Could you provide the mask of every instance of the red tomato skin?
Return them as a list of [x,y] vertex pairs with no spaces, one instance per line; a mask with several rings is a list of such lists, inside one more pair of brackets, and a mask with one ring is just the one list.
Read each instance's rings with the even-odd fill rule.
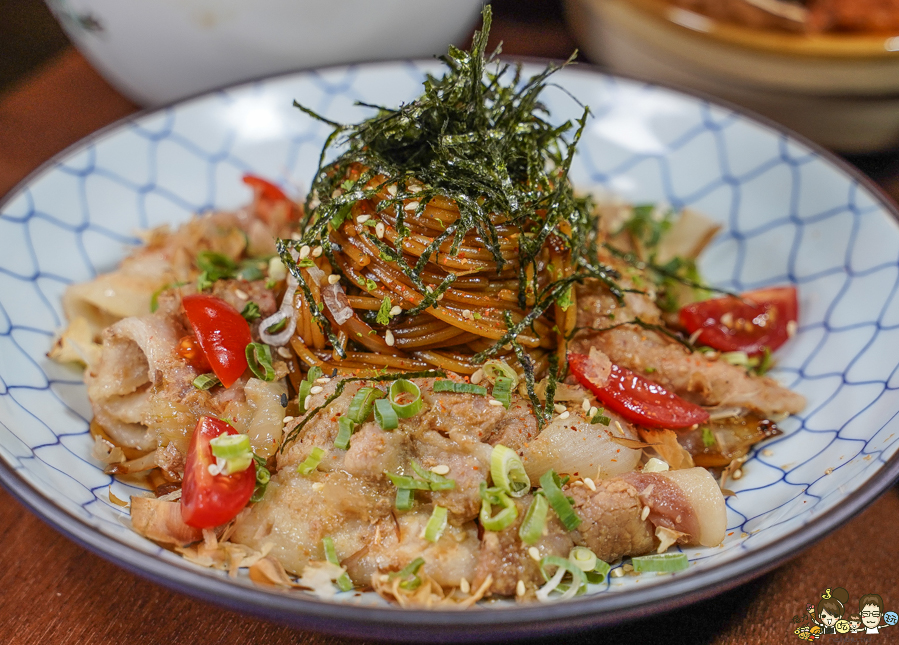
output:
[[203,294],[195,294],[183,297],[182,303],[188,319],[193,328],[200,346],[213,372],[227,389],[247,370],[246,347],[252,340],[249,324],[233,307],[221,299]]
[[258,192],[262,198],[272,201],[290,201],[287,196],[278,186],[271,182],[258,176],[250,174],[246,174],[242,178],[243,182]]
[[196,528],[211,528],[229,522],[246,506],[256,486],[255,463],[244,471],[230,475],[213,475],[209,473],[208,466],[217,462],[211,451],[210,440],[224,433],[239,434],[230,424],[212,417],[204,416],[199,419],[193,434],[186,457],[184,477],[182,483],[181,512],[184,523]]
[[[691,335],[700,329],[697,342],[721,351],[742,351],[751,356],[763,353],[765,347],[772,352],[789,340],[788,324],[798,319],[798,297],[794,286],[758,290],[742,294],[742,299],[730,296],[690,304],[681,309],[679,316],[680,323]],[[721,319],[728,312],[734,321],[730,326],[724,324]],[[749,322],[750,328],[740,324],[740,320]],[[764,325],[759,325],[754,321],[762,321]]]
[[572,373],[581,384],[589,389],[606,408],[620,415],[631,423],[654,428],[677,429],[686,428],[708,421],[709,413],[701,407],[685,400],[655,383],[625,368],[613,364],[608,382],[604,386],[600,386],[590,378],[590,367],[592,363],[587,355],[568,353],[568,362]]

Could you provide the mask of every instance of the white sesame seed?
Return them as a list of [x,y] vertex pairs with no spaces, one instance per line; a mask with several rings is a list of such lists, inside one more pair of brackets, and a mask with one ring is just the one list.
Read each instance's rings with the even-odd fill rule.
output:
[[419,206],[420,205],[418,201],[411,201],[404,205],[404,210],[411,212],[416,210]]
[[734,322],[733,315],[731,312],[725,312],[720,318],[720,322],[727,327],[732,327]]
[[566,410],[560,414],[559,418],[563,420],[567,419],[571,416],[570,415],[569,411]]
[[395,339],[393,333],[388,329],[385,333],[385,341],[387,345],[392,347],[395,343]]
[[503,403],[497,400],[493,399],[492,399],[487,403],[492,406],[496,407],[503,406]]
[[466,309],[462,311],[462,314],[463,318],[469,319],[473,319],[473,315],[471,311],[467,309]]
[[306,259],[309,255],[311,251],[310,247],[307,245],[303,245],[300,250],[299,253],[299,259],[301,260]]
[[393,306],[389,312],[390,317],[391,316],[396,316],[402,313],[403,309],[398,305],[394,306]]
[[319,245],[319,246],[314,247],[311,252],[311,255],[316,258],[321,256],[323,252],[323,247]]
[[356,218],[356,222],[359,224],[363,224],[369,220],[371,218],[370,215],[361,215]]
[[595,492],[597,489],[595,484],[592,478],[586,476],[583,480],[587,488]]
[[378,239],[383,239],[386,230],[384,225],[382,222],[378,222],[375,227],[375,232]]
[[318,385],[317,385],[310,388],[310,394],[314,395],[317,394],[321,393],[323,391],[323,387]]
[[390,577],[388,574],[382,574],[378,577],[381,582],[385,582],[389,581]]
[[235,291],[235,295],[239,298],[243,300],[248,300],[249,296],[246,292],[240,289],[236,289]]
[[418,193],[422,191],[421,187],[417,185],[412,185],[408,187],[408,191],[413,194]]
[[314,482],[311,486],[313,490],[318,491],[322,490],[324,488],[324,484],[320,482]]
[[588,399],[584,399],[583,403],[582,404],[582,408],[584,412],[589,412],[590,408],[590,403]]
[[332,285],[338,283],[340,280],[340,276],[337,274],[332,274],[328,276],[328,283]]
[[732,475],[732,479],[737,480],[741,479],[743,475],[743,471],[740,469],[738,469],[734,471]]
[[390,185],[387,187],[387,191],[391,196],[395,196],[397,193],[397,186],[395,185]]
[[289,359],[292,358],[292,353],[285,347],[279,347],[277,350],[278,355],[282,356],[281,357]]
[[440,293],[436,299],[438,301],[439,301],[443,300],[445,293]]
[[609,575],[612,577],[617,578],[623,577],[626,573],[620,568],[616,568],[611,571]]
[[429,293],[433,293],[433,289],[430,285],[426,285],[426,291]]
[[459,588],[462,593],[468,594],[470,591],[470,585],[466,578],[462,577],[460,581]]
[[577,487],[583,487],[584,485],[583,481],[581,480],[574,480],[570,485],[572,488]]
[[762,451],[762,455],[766,457],[771,457],[774,455],[774,451],[769,449],[766,449]]
[[291,239],[295,241],[299,241],[303,238],[302,237],[300,233],[295,232],[291,234]]
[[311,402],[312,396],[308,394],[304,400],[304,409],[308,410],[311,406]]
[[316,379],[315,383],[324,384],[329,383],[331,379],[330,377],[323,377]]
[[520,597],[524,596],[526,590],[525,587],[523,580],[518,580],[516,587],[516,595]]
[[430,468],[430,471],[436,474],[441,475],[447,475],[450,471],[449,465],[441,464]]
[[555,405],[554,403],[554,411],[559,414],[565,411],[566,411],[566,406],[560,403],[556,403]]
[[507,344],[503,346],[503,349],[507,351],[513,350],[512,349],[512,345],[511,343],[507,343]]
[[641,514],[641,520],[645,521],[647,518],[650,512],[650,507],[648,506],[644,506],[642,511]]
[[798,328],[797,322],[792,320],[787,322],[786,329],[788,337],[791,338],[794,336]]
[[294,419],[294,417],[289,415],[283,418],[282,423],[286,424],[292,422]]
[[471,375],[470,380],[471,384],[477,384],[481,382],[484,378],[484,374],[483,369],[480,368]]
[[598,412],[598,408],[595,406],[591,406],[588,412],[588,416],[592,419]]
[[528,548],[528,555],[535,561],[540,562],[541,558],[539,551],[536,547],[532,546]]

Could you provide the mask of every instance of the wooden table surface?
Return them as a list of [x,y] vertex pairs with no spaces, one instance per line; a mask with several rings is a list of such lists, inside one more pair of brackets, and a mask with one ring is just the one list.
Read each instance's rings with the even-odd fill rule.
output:
[[[84,644],[127,643],[131,645],[198,642],[211,643],[317,644],[353,642],[256,620],[173,592],[122,570],[67,540],[19,504],[5,491],[0,489],[0,642],[22,644]],[[750,583],[688,608],[606,630],[571,635],[559,640],[566,643],[657,643],[766,644],[797,641],[791,619],[817,600],[824,588],[841,586],[849,590],[851,608],[861,594],[881,593],[889,610],[899,610],[899,577],[896,562],[899,527],[899,488],[891,488],[861,514],[784,565]],[[100,127],[135,111],[136,107],[104,82],[80,55],[70,49],[0,98],[0,197],[29,172],[58,151]],[[531,40],[526,28],[506,34],[500,24],[494,36],[512,40],[522,43],[517,53],[564,55],[572,46],[563,35],[532,34],[540,48],[523,44]],[[899,627],[878,636],[880,642],[899,642]],[[892,176],[879,178],[888,188],[897,184]],[[846,635],[838,639],[864,641],[870,637]]]

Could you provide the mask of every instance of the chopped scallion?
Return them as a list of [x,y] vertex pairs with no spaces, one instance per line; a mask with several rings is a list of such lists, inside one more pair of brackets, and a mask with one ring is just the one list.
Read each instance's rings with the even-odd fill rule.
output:
[[405,488],[398,488],[395,503],[396,510],[407,510],[411,509],[414,498],[414,493],[413,489]]
[[667,573],[685,570],[689,567],[689,562],[686,554],[682,553],[666,553],[635,557],[631,559],[635,571],[639,573],[654,572]]
[[299,406],[299,412],[302,414],[306,412],[305,405],[307,397],[311,394],[312,382],[308,380],[305,380],[300,382],[298,389],[298,396],[297,398]]
[[[398,379],[391,384],[389,391],[389,399],[392,406],[399,418],[409,418],[417,414],[421,410],[423,403],[419,387],[414,383],[406,379]],[[411,395],[411,400],[405,403],[401,403],[400,398],[404,395]]]
[[422,468],[415,459],[410,460],[412,469],[419,477],[428,482],[430,490],[434,491],[445,490],[450,490],[455,488],[455,481],[444,476]]
[[426,526],[424,536],[427,541],[432,542],[437,542],[447,526],[447,508],[439,506],[435,506]]
[[576,546],[569,553],[569,560],[585,572],[593,571],[599,561],[594,552],[588,548],[581,546]]
[[261,316],[261,312],[259,308],[258,304],[252,301],[248,301],[240,313],[242,317],[249,322],[259,319]]
[[495,378],[492,394],[493,398],[501,402],[506,409],[509,409],[511,405],[511,391],[513,381],[507,377],[503,376]]
[[389,324],[391,318],[390,311],[393,305],[389,297],[385,296],[382,302],[376,317],[376,322],[381,325],[385,325]]
[[[540,571],[547,583],[536,592],[537,599],[544,602],[549,601],[549,594],[554,590],[564,591],[558,600],[567,600],[587,590],[587,578],[583,570],[569,560],[558,556],[546,556],[540,560]],[[566,587],[559,586],[567,572],[571,575],[572,583]],[[557,567],[554,574],[551,578],[546,569],[551,566]]]
[[264,381],[274,381],[276,374],[272,366],[272,359],[271,348],[265,343],[249,343],[246,347],[246,357],[248,366],[252,373],[258,378]]
[[355,423],[364,423],[372,413],[375,401],[384,397],[385,393],[381,390],[371,387],[362,387],[354,396],[350,403],[347,415],[346,416]]
[[612,420],[604,414],[605,412],[604,408],[600,408],[590,421],[591,424],[599,424],[608,426]]
[[225,459],[233,459],[241,457],[251,452],[251,448],[248,435],[242,434],[230,434],[224,433],[210,440],[210,445],[213,456]]
[[521,497],[531,490],[530,480],[518,455],[515,451],[498,443],[493,448],[491,454],[491,475],[494,485],[513,497]]
[[253,460],[255,462],[256,480],[256,484],[249,502],[256,503],[261,502],[271,478],[270,472],[267,468],[266,460],[254,453]]
[[220,380],[212,373],[208,373],[197,376],[192,383],[194,387],[200,390],[208,390],[213,387],[221,384]]
[[379,426],[384,430],[392,430],[398,428],[398,417],[390,401],[386,399],[377,399],[374,404],[374,413],[375,419]]
[[578,527],[581,521],[575,512],[570,501],[561,490],[562,483],[557,474],[554,470],[548,470],[540,479],[540,483],[543,491],[550,505],[556,513],[566,530],[570,531]]
[[505,362],[498,359],[490,359],[485,362],[482,368],[485,378],[492,383],[495,383],[497,378],[502,377],[510,379],[512,383],[512,388],[518,387],[519,377],[516,371]]
[[537,492],[533,497],[532,501],[519,528],[519,538],[526,544],[534,544],[538,542],[542,536],[546,523],[549,505],[543,493]]
[[393,580],[399,577],[402,581],[399,586],[405,590],[413,590],[419,587],[422,582],[417,573],[425,563],[424,559],[420,557],[412,561],[408,565],[398,572],[393,573],[389,575],[389,579]]
[[[479,492],[482,502],[479,516],[483,529],[491,531],[501,531],[512,525],[518,515],[517,508],[513,500],[500,489],[495,487],[489,489],[485,482],[481,482]],[[503,507],[497,514],[493,515],[492,510],[493,504]]]
[[346,450],[349,448],[350,439],[355,429],[355,423],[346,414],[338,419],[338,433],[335,439],[334,444],[336,448]]
[[468,383],[461,383],[449,380],[436,380],[433,385],[434,392],[449,392],[482,395],[486,395],[488,390],[484,387],[479,385]]
[[302,475],[307,476],[316,470],[322,458],[326,453],[326,451],[319,447],[314,447],[308,457],[297,467],[297,472]]
[[395,486],[400,489],[419,490],[430,490],[429,482],[421,479],[416,479],[409,476],[396,474],[387,472],[386,475]]
[[[322,539],[326,560],[330,563],[337,566],[341,566],[336,553],[332,538],[327,536]],[[354,586],[347,573],[344,570],[337,578],[335,582],[339,589],[344,592],[352,590]]]

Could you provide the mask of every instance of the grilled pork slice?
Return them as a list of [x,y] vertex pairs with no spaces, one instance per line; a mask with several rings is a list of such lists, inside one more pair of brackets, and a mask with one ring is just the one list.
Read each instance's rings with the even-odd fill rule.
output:
[[572,352],[588,353],[591,347],[600,350],[614,363],[639,373],[652,372],[651,379],[686,399],[701,405],[745,408],[767,418],[797,413],[805,407],[805,397],[783,387],[772,378],[749,375],[744,369],[719,360],[711,360],[698,353],[691,352],[678,343],[653,330],[625,323],[638,319],[648,324],[659,324],[661,313],[646,295],[626,293],[624,306],[619,306],[617,300],[595,280],[577,288],[578,308],[577,326],[581,329],[569,346]]

